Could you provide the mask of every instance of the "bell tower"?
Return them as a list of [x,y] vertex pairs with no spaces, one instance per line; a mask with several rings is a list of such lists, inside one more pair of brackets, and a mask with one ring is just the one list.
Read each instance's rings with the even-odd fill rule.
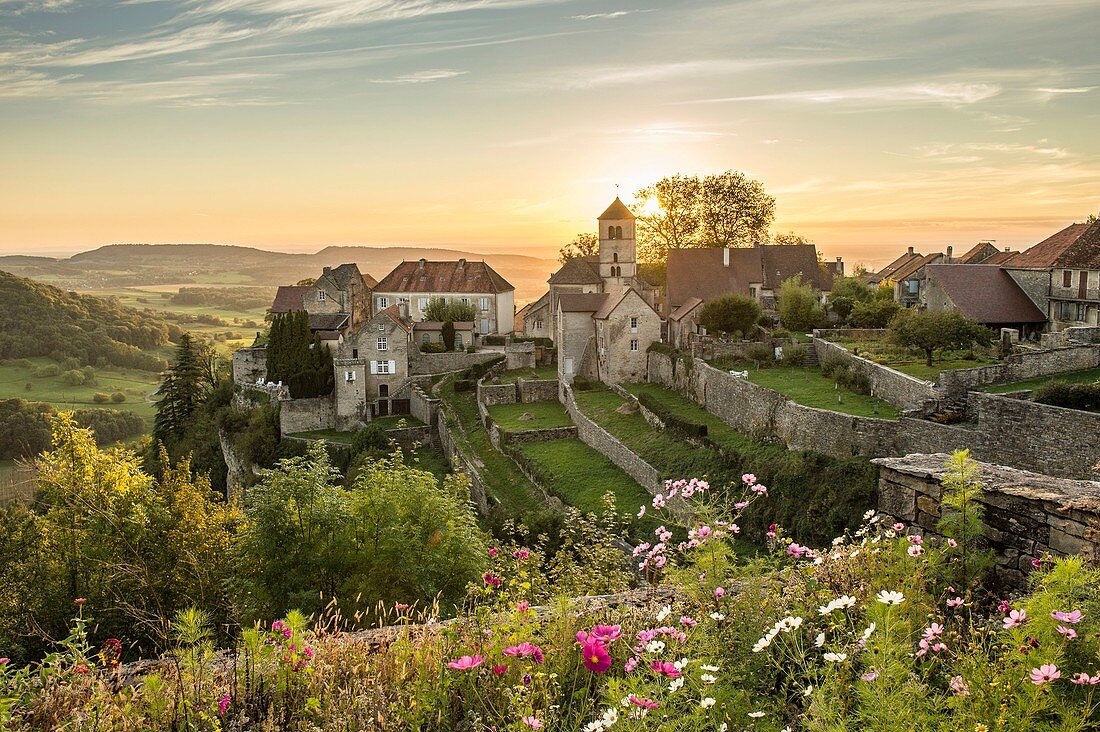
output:
[[636,217],[617,196],[612,203],[598,219],[599,233],[599,273],[604,282],[604,292],[620,290],[630,286],[636,276],[636,248],[635,229]]

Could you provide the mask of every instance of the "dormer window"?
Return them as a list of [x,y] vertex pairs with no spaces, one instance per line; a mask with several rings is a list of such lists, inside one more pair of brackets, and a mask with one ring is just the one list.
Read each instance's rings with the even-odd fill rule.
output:
[[322,290],[318,290],[318,300],[323,302],[326,298],[326,292]]

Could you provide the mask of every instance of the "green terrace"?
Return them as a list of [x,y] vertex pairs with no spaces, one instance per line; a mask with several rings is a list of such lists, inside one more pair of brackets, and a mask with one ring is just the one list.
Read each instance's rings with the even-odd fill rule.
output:
[[1096,368],[1050,375],[1010,383],[987,386],[982,390],[992,393],[1002,393],[1026,390],[1034,390],[1048,383],[1054,382],[1077,383],[1091,383],[1100,382],[1100,367]]
[[898,418],[898,408],[876,397],[859,393],[838,384],[832,379],[824,375],[817,367],[801,366],[785,366],[777,364],[765,369],[748,369],[748,381],[778,391],[797,403],[805,406],[825,409],[858,416],[894,419]]
[[971,368],[998,363],[999,359],[978,352],[962,351],[936,351],[933,355],[934,364],[930,368],[926,363],[924,355],[881,339],[851,340],[839,340],[831,341],[842,346],[854,354],[922,380],[935,382],[943,371]]
[[538,429],[565,427],[572,425],[571,419],[561,404],[556,402],[541,402],[495,405],[488,408],[491,417],[503,430],[511,432]]

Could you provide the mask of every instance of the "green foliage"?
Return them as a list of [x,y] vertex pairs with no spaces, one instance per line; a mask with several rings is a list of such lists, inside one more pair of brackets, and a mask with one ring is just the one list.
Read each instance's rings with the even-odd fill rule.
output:
[[69,369],[98,363],[158,372],[165,366],[162,360],[146,352],[164,345],[181,334],[180,330],[151,313],[121,306],[115,301],[66,292],[51,286],[0,271],[0,360],[48,356],[57,361],[67,358],[73,359]]
[[314,340],[310,333],[308,313],[303,310],[279,313],[273,316],[268,336],[267,357],[268,381],[288,384],[293,376],[318,367],[317,357],[311,350]]
[[34,369],[33,374],[34,378],[46,378],[58,376],[61,372],[60,367],[56,364],[45,364],[47,365],[40,366]]
[[834,279],[829,298],[829,307],[841,322],[847,322],[856,303],[869,303],[874,296],[870,287],[859,277],[839,277]]
[[858,328],[886,328],[889,324],[902,310],[902,306],[892,299],[874,298],[868,301],[855,303],[851,311],[849,321],[852,326]]
[[593,256],[598,254],[599,240],[595,234],[588,232],[583,232],[576,235],[570,243],[562,247],[559,251],[559,261],[563,263],[572,258]]
[[826,320],[824,308],[821,304],[817,293],[809,283],[803,284],[800,277],[796,276],[782,282],[778,295],[778,312],[781,324],[791,332],[806,332],[822,325]]
[[[180,339],[172,367],[164,375],[156,394],[158,398],[156,416],[154,421],[153,438],[171,448],[181,439],[197,407],[210,393],[216,382],[215,357],[211,350],[201,344],[193,343],[191,336],[185,333]],[[105,401],[110,399],[105,394]]]
[[[429,302],[427,308],[423,311],[424,319],[431,322],[470,322],[476,320],[476,312],[472,306],[455,299],[448,302],[443,298],[432,298]],[[452,345],[448,350],[454,350]]]
[[252,310],[265,309],[270,306],[274,292],[269,288],[241,287],[181,287],[178,292],[171,295],[169,302],[174,305],[211,308],[235,311],[245,313]]
[[354,456],[364,452],[378,452],[387,450],[389,446],[389,440],[386,435],[385,429],[379,423],[371,422],[355,432],[352,443],[352,451]]
[[431,342],[427,343],[420,343],[419,346],[420,353],[443,353],[447,351],[445,344],[440,342]]
[[444,322],[441,329],[441,336],[445,350],[449,352],[454,350],[456,337],[454,323],[448,320],[449,321]]
[[789,366],[802,366],[806,359],[808,354],[808,347],[804,344],[783,345],[781,360],[784,365]]
[[949,460],[942,480],[941,511],[942,516],[937,525],[940,534],[957,542],[959,551],[944,568],[948,572],[947,581],[960,588],[969,589],[980,581],[984,572],[993,565],[993,553],[985,546],[983,521],[985,508],[977,501],[984,488],[979,481],[978,465],[969,458],[970,450],[960,450],[954,452]]
[[926,311],[917,312],[907,311],[896,316],[890,323],[890,336],[892,341],[900,345],[918,349],[926,354],[926,366],[933,366],[933,355],[936,350],[968,348],[974,344],[988,346],[995,337],[990,330],[955,311],[942,312]]
[[1100,411],[1100,382],[1086,383],[1073,383],[1062,380],[1051,380],[1037,387],[1032,394],[1032,399],[1037,402],[1066,408],[1096,412]]
[[837,354],[829,354],[820,362],[820,369],[823,375],[831,379],[836,383],[859,394],[870,394],[871,384],[868,377],[854,366],[851,360]]
[[[0,460],[7,460],[33,457],[50,447],[51,433],[50,420],[55,414],[55,409],[47,404],[16,399],[0,400]],[[142,433],[145,428],[143,420],[138,416],[130,412],[108,409],[84,409],[73,412],[73,417],[79,426],[93,430],[98,445],[107,445]]]
[[700,311],[700,323],[711,333],[738,338],[752,339],[756,334],[757,329],[756,322],[762,312],[759,303],[752,297],[734,294],[715,298],[704,303]]
[[754,343],[749,345],[745,349],[745,359],[752,363],[758,368],[766,368],[774,362],[775,356],[774,349],[769,345],[762,343]]
[[70,386],[91,385],[96,385],[95,371],[90,365],[82,369],[71,369],[61,374],[61,378],[62,382]]

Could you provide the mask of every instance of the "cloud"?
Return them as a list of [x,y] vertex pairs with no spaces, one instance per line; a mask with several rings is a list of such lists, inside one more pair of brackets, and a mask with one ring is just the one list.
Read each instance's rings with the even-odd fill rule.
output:
[[974,155],[957,157],[957,153],[994,153],[1029,156],[1035,156],[1056,159],[1062,159],[1070,157],[1069,151],[1064,148],[1047,146],[1010,143],[938,143],[931,145],[921,146],[916,149],[925,157],[946,158],[951,161],[962,162],[974,162],[984,159],[983,155]]
[[629,15],[639,13],[643,13],[654,12],[651,10],[643,10],[633,9],[631,10],[622,10],[609,12],[574,15],[569,17],[573,20],[584,21],[594,20],[615,19]]
[[1048,94],[1077,94],[1088,93],[1098,88],[1094,86],[1088,87],[1062,88],[1039,88],[1034,90],[1038,92]]
[[175,54],[180,54],[208,49],[216,45],[239,41],[257,35],[257,29],[242,27],[234,27],[224,21],[190,27],[174,33],[168,33],[132,41],[98,46],[88,41],[69,41],[60,49],[45,48],[43,54],[36,58],[30,55],[34,50],[33,46],[24,53],[24,62],[35,66],[69,67],[81,67],[140,60]]
[[554,69],[551,78],[541,76],[532,82],[539,89],[545,89],[547,83],[566,89],[582,89],[639,84],[647,84],[685,78],[710,78],[772,67],[792,67],[830,63],[840,63],[850,57],[825,60],[808,56],[788,58],[704,59],[628,65],[608,65]]
[[739,102],[772,101],[811,104],[858,104],[865,105],[888,104],[916,104],[931,103],[951,105],[970,105],[989,99],[1001,93],[1002,89],[999,85],[984,83],[938,83],[931,82],[892,86],[877,86],[785,92],[694,100],[688,103],[706,104]]
[[450,69],[430,69],[401,75],[384,79],[371,79],[371,83],[382,84],[396,84],[401,85],[431,83],[432,82],[453,78],[467,74],[469,72]]
[[74,0],[0,0],[0,14],[22,15],[36,13],[65,11],[74,5]]

